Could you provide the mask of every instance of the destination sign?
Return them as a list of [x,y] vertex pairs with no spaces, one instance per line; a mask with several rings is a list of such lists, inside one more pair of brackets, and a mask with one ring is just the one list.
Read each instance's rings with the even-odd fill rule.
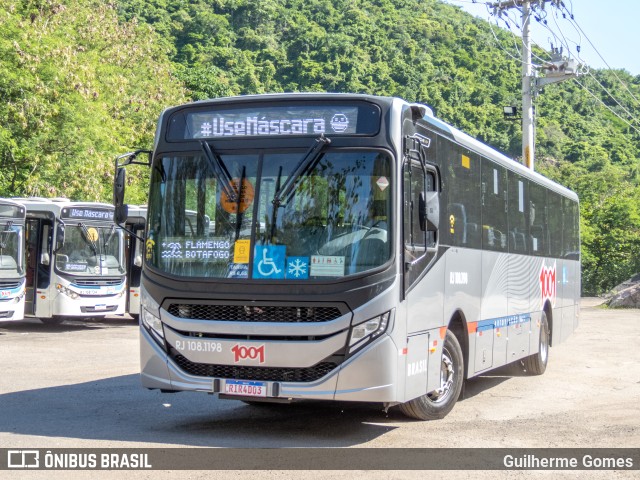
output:
[[192,110],[175,115],[170,122],[168,140],[233,137],[305,136],[316,136],[323,134],[328,136],[341,135],[372,135],[378,132],[380,121],[380,112],[377,106],[363,103],[355,105],[307,105],[303,106],[287,105],[270,105],[245,108],[229,108]]
[[100,220],[113,221],[114,217],[114,209],[103,209],[79,206],[77,207],[66,207],[62,209],[61,218],[88,220]]
[[24,207],[22,207],[6,204],[0,204],[0,218],[4,217],[15,218],[25,218],[25,211]]

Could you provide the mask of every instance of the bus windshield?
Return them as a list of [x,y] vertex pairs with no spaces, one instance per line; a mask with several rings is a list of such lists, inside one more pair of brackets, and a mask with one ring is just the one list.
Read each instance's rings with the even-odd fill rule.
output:
[[[189,155],[166,155],[156,160],[152,173],[145,258],[150,265],[172,275],[192,277],[227,278],[248,278],[262,280],[304,280],[337,278],[379,268],[391,258],[391,158],[386,152],[367,149],[332,150],[327,149],[294,181],[288,183],[295,188],[282,188],[300,164],[305,152],[289,153],[264,152],[220,155],[213,166],[202,151]],[[221,185],[223,178],[214,168],[224,168],[229,172],[232,190]]]
[[20,225],[15,225],[10,221],[0,221],[0,278],[14,278],[24,276],[24,265],[23,258],[24,254],[23,245],[24,226]]
[[56,268],[63,273],[87,276],[116,275],[121,275],[125,273],[122,243],[123,233],[115,225],[103,226],[96,226],[80,222],[76,225],[65,224],[64,246],[56,252]]

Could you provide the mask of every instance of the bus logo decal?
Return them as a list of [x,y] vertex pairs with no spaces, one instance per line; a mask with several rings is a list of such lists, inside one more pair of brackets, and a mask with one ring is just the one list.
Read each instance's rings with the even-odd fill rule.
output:
[[541,270],[539,278],[541,286],[541,290],[542,302],[543,306],[546,300],[550,301],[552,306],[555,306],[556,298],[556,265],[555,261],[552,267],[548,267],[543,264]]
[[234,362],[237,363],[241,360],[258,360],[260,364],[265,363],[265,346],[264,344],[258,347],[251,346],[251,348],[243,345],[237,344],[231,348],[231,352],[234,354]]

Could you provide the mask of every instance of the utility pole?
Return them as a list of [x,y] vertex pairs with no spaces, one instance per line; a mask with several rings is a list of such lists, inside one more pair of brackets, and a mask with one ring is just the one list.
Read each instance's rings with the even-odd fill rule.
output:
[[542,71],[547,74],[547,77],[537,78],[532,62],[531,31],[530,21],[533,8],[538,7],[544,9],[546,3],[551,3],[555,6],[560,6],[561,0],[502,0],[489,5],[493,8],[493,14],[500,16],[504,11],[514,8],[521,10],[522,30],[522,163],[533,171],[535,160],[535,121],[533,100],[543,85],[562,81],[577,76],[577,67],[574,60],[562,60],[561,51],[555,52],[551,62],[542,67]]
[[535,129],[533,107],[533,94],[532,83],[534,79],[533,70],[531,48],[530,15],[530,1],[522,1],[522,31],[523,38],[522,61],[522,160],[524,165],[532,170],[534,169],[535,137]]

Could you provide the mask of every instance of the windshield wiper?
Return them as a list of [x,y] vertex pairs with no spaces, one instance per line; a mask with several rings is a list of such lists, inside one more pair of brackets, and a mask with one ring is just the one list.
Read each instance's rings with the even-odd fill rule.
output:
[[103,248],[106,255],[106,250],[115,233],[116,226],[114,225],[112,225],[108,236],[106,240],[103,244]]
[[310,173],[319,161],[326,146],[330,144],[331,140],[322,135],[315,139],[312,145],[298,164],[293,172],[281,187],[277,189],[272,202],[276,208],[280,207],[284,201],[288,201],[289,197],[298,185],[300,178]]
[[321,134],[314,142],[306,153],[301,159],[293,172],[281,186],[280,184],[282,172],[282,167],[280,167],[277,180],[276,189],[272,202],[273,206],[272,213],[272,220],[270,232],[270,240],[272,243],[275,235],[277,220],[278,210],[282,205],[283,201],[288,201],[290,197],[297,187],[301,178],[309,174],[315,167],[322,156],[323,151],[332,141]]
[[84,237],[87,243],[91,248],[94,252],[94,254],[97,258],[98,254],[98,249],[96,243],[91,239],[87,228],[85,224],[81,222],[77,225],[81,227],[84,234]]
[[11,228],[13,224],[13,220],[9,220],[5,225],[5,228],[3,232],[2,231],[2,236],[0,240],[0,248],[4,250],[7,246],[7,242],[9,237],[9,235],[12,231]]
[[201,141],[201,147],[218,181],[221,185],[222,190],[229,200],[231,202],[237,202],[236,190],[233,187],[232,179],[224,163],[220,157],[210,146],[206,141]]

